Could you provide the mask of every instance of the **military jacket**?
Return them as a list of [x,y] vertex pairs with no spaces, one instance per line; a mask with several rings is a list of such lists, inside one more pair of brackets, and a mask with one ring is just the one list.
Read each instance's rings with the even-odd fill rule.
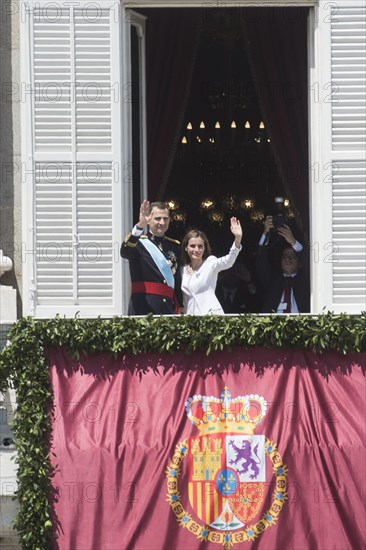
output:
[[[150,239],[160,250],[168,261],[174,276],[175,286],[175,294],[180,305],[182,304],[180,259],[180,245],[179,241],[166,237],[157,237],[151,234],[138,237],[129,233],[122,243],[120,251],[122,258],[129,260],[129,266],[131,279],[131,283],[148,282],[167,284],[167,282],[148,251],[141,243],[140,239]],[[172,314],[176,313],[174,300],[164,296],[139,292],[131,295],[128,311],[128,315],[145,315],[149,313],[156,314]]]

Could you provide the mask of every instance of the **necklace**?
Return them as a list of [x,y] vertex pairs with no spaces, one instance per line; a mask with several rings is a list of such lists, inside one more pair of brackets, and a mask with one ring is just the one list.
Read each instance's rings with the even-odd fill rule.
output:
[[199,266],[193,267],[192,264],[188,264],[186,267],[189,274],[191,275],[198,271],[202,265],[201,263]]

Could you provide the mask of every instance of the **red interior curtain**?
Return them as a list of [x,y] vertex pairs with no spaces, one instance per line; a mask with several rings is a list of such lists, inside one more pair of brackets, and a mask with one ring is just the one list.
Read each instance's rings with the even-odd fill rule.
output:
[[307,8],[269,8],[267,9],[247,9],[243,18],[246,37],[247,52],[259,98],[262,113],[272,145],[275,159],[286,192],[297,215],[298,224],[305,234],[308,235],[309,221],[308,145],[308,125],[307,40]]
[[171,9],[144,10],[147,17],[146,52],[147,106],[148,177],[149,200],[158,200],[162,198],[179,137],[190,87],[199,33],[199,19],[192,11]]

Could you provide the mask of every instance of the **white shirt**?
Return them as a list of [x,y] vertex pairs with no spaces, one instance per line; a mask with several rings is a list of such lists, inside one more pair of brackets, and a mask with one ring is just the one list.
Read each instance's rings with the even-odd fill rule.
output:
[[[298,307],[295,299],[294,294],[292,287],[291,288],[291,313],[299,313]],[[277,309],[277,313],[283,313],[285,309],[286,311],[287,305],[287,304],[284,300],[284,295],[285,293],[283,291],[280,302]],[[285,277],[292,277],[292,278],[296,276],[296,274],[292,274],[294,275],[285,275]]]
[[[268,237],[267,235],[263,233],[259,241],[259,246],[269,245],[268,244]],[[303,247],[301,243],[296,240],[295,239],[295,243],[292,245],[291,245],[296,252],[298,252],[302,251]]]
[[183,267],[182,282],[183,301],[186,314],[196,315],[217,314],[222,315],[224,312],[215,294],[218,273],[223,270],[230,268],[234,263],[242,247],[238,248],[234,242],[228,254],[223,257],[210,256],[206,259],[198,270],[194,271],[188,266]]
[[[299,313],[298,307],[294,295],[292,287],[291,290],[291,313]],[[286,308],[287,308],[287,304],[284,300],[284,293],[283,293],[279,304],[277,309],[277,313],[283,313]],[[295,252],[301,252],[303,248],[302,244],[295,240],[295,244],[291,245]],[[268,244],[268,239],[267,235],[263,234],[262,235],[259,242],[259,246],[263,246]],[[293,277],[297,274],[293,274],[292,277]]]

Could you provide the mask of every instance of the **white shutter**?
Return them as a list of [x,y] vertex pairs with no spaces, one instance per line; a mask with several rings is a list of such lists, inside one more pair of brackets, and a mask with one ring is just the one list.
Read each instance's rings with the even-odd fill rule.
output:
[[333,264],[333,298],[334,304],[340,304],[341,310],[352,309],[351,305],[365,310],[366,302],[366,165],[365,161],[351,161],[341,160],[334,163],[337,167],[333,179],[333,240],[336,245],[336,252]]
[[323,308],[336,312],[358,313],[366,309],[366,86],[365,74],[366,60],[366,4],[357,0],[337,0],[337,2],[320,3],[313,26],[315,41],[310,51],[316,61],[311,74],[310,88],[314,94],[310,103],[311,114],[312,192],[313,297],[313,311],[320,312]]
[[[343,310],[366,309],[366,164],[362,157],[366,149],[366,6],[355,6],[348,0],[338,5],[331,18],[331,77],[335,92],[332,104],[332,140],[333,160],[332,183],[333,205],[333,240],[336,244],[337,251],[333,265],[333,303]],[[348,151],[354,154],[352,159],[343,154]]]
[[330,21],[331,25],[331,77],[334,88],[334,100],[332,104],[332,145],[334,151],[360,150],[364,151],[366,147],[366,42],[365,38],[366,28],[366,8],[352,6],[352,0],[347,0],[347,2],[339,5],[334,11]]
[[121,315],[122,275],[119,247],[122,234],[121,217],[122,182],[121,177],[121,103],[119,95],[121,87],[120,64],[121,21],[119,3],[106,1],[96,3],[80,0],[62,4],[38,1],[25,3],[24,33],[22,50],[26,100],[23,115],[23,156],[25,160],[24,201],[25,268],[24,273],[24,312],[39,317],[51,317],[56,314],[74,316],[77,312],[85,317]]
[[68,305],[73,305],[73,275],[74,267],[73,256],[74,252],[73,245],[73,177],[71,163],[57,163],[35,162],[35,223],[34,234],[36,246],[35,253],[35,265],[36,269],[35,278],[37,282],[37,306],[50,305],[61,302]]
[[76,123],[76,151],[94,151],[99,152],[103,151],[110,152],[112,147],[111,138],[111,104],[113,84],[111,80],[111,59],[112,37],[110,32],[109,9],[92,12],[92,17],[98,17],[98,23],[95,27],[93,20],[88,20],[80,9],[75,9],[74,36],[75,68],[75,101],[76,107],[75,111]]
[[[77,263],[78,267],[77,288],[77,298],[80,303],[94,304],[99,303],[103,308],[106,304],[113,305],[113,274],[112,269],[114,256],[113,246],[113,213],[112,209],[113,199],[112,187],[113,175],[110,163],[99,163],[94,166],[90,163],[78,163],[76,172],[77,192],[76,202],[78,215],[77,220],[77,232],[79,241],[77,249]],[[84,178],[87,170],[88,179]],[[93,184],[90,178],[94,179]]]

